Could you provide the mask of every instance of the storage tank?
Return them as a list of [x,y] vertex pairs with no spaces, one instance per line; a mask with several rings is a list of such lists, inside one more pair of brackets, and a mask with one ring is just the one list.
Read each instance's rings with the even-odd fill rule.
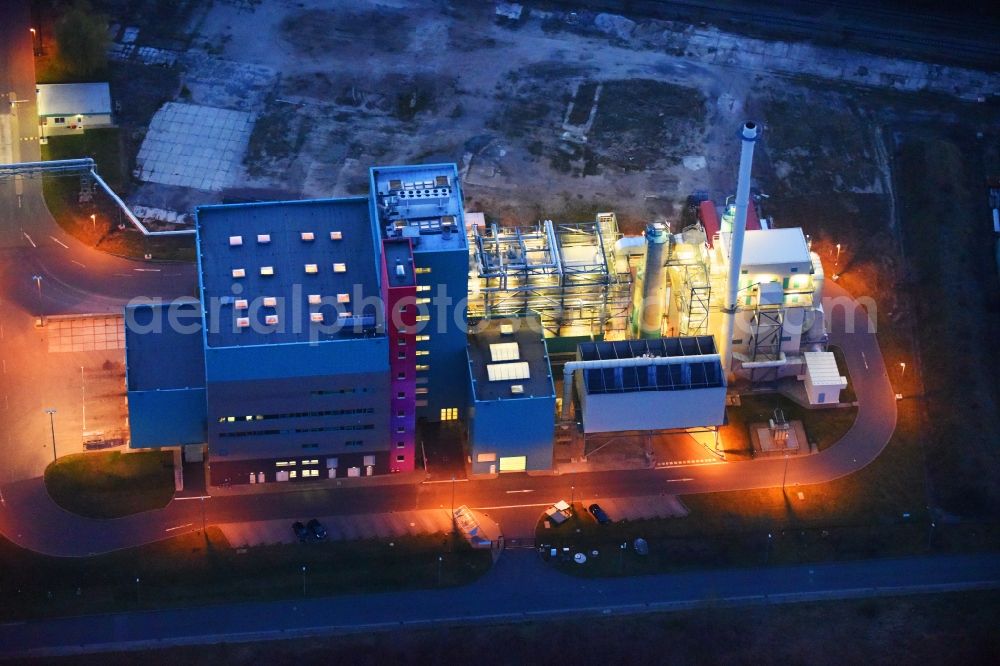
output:
[[643,283],[643,296],[640,332],[642,338],[657,338],[661,336],[662,319],[666,300],[666,270],[665,266],[670,246],[670,237],[666,225],[662,223],[650,223],[646,229],[646,258]]

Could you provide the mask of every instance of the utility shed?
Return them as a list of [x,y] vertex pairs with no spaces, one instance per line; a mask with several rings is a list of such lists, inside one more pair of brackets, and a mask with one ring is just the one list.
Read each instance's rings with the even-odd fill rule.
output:
[[487,474],[509,471],[551,470],[553,457],[555,394],[550,363],[540,321],[536,315],[482,320],[469,336],[467,351],[472,398],[468,421],[473,474]]
[[202,345],[200,303],[193,299],[185,299],[168,304],[144,304],[128,306],[125,313],[126,374],[132,449],[205,443],[206,439],[205,365]]
[[811,257],[804,234],[800,228],[779,228],[781,229],[749,230],[745,232],[742,262],[742,273],[755,274],[771,274],[782,276],[798,273],[809,274],[811,267]]
[[814,405],[827,404],[836,404],[840,402],[840,391],[847,387],[847,378],[840,373],[835,356],[832,352],[805,352],[806,372],[804,384],[810,403]]
[[42,126],[42,136],[74,132],[81,132],[85,129],[113,126],[112,119],[112,106],[108,82],[96,83],[38,84],[36,87],[39,122]]
[[583,414],[584,433],[638,430],[657,430],[717,426],[724,422],[726,381],[712,336],[698,336],[586,343],[578,345],[577,358],[582,367],[574,372]]

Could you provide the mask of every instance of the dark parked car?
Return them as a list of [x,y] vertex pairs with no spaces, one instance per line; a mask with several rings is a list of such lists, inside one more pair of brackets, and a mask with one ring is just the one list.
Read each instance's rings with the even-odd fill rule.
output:
[[315,518],[309,521],[306,526],[312,538],[319,541],[326,540],[328,536],[326,528]]
[[299,521],[295,521],[292,526],[293,531],[300,542],[304,542],[308,540],[309,536],[309,531],[303,523]]
[[589,506],[588,510],[595,518],[599,524],[607,524],[611,522],[609,515],[601,508],[599,504],[594,503]]

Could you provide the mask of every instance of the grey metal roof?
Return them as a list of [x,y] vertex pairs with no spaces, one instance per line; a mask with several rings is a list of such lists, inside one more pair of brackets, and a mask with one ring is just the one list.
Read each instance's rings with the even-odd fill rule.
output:
[[36,86],[37,94],[38,116],[43,117],[85,115],[111,115],[111,101],[108,83],[70,83],[68,84],[40,84]]
[[[370,222],[367,198],[355,198],[242,204],[199,207],[197,214],[200,276],[208,326],[207,343],[210,347],[222,347],[318,341],[372,334],[377,318],[378,283],[374,234]],[[268,317],[277,317],[277,323],[268,324]],[[235,276],[233,270],[243,270],[242,277]],[[322,321],[313,321],[313,313],[320,315]],[[250,323],[241,327],[243,317]]]
[[[506,399],[554,397],[554,389],[550,364],[542,333],[541,323],[536,316],[483,319],[469,337],[468,351],[474,399],[479,402]],[[498,343],[518,343],[518,358],[503,362],[494,362],[490,346]],[[504,372],[497,372],[506,364],[517,370],[508,374],[522,378],[490,381],[490,366],[494,367],[494,376],[505,376]],[[513,330],[510,334],[503,334],[500,327],[504,325],[510,325]],[[523,372],[523,363],[527,363],[528,377],[524,379]],[[519,394],[512,391],[513,386],[521,386],[523,390]]]

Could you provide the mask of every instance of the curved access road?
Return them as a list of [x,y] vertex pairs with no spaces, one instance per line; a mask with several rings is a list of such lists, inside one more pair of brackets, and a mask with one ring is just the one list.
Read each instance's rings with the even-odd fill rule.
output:
[[[487,511],[503,525],[507,538],[530,538],[541,507],[575,493],[577,497],[632,497],[667,493],[680,495],[828,482],[859,470],[872,462],[889,442],[896,423],[896,402],[874,333],[867,329],[868,316],[860,305],[837,285],[828,286],[831,341],[843,349],[859,403],[857,421],[839,442],[817,454],[786,459],[771,459],[649,470],[597,472],[558,476],[505,475],[497,479],[454,483],[455,503]],[[3,503],[0,507],[0,533],[24,548],[53,555],[84,556],[152,542],[181,533],[200,529],[203,521],[215,524],[319,515],[383,513],[404,510],[448,507],[452,499],[453,483],[373,483],[369,480],[342,480],[340,486],[302,486],[288,492],[228,493],[203,500],[174,500],[164,509],[113,520],[89,520],[66,512],[51,501],[40,477],[3,485]]]

